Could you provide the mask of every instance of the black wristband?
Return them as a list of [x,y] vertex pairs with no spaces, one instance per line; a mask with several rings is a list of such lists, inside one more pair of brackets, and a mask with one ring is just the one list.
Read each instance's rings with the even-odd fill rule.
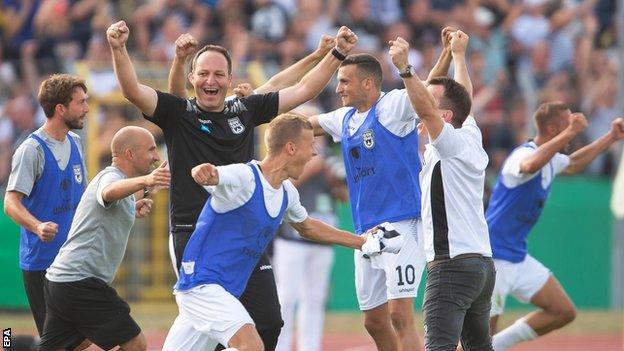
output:
[[337,58],[338,60],[343,61],[346,59],[346,55],[345,55],[341,53],[335,48],[333,48],[331,52],[333,56]]
[[145,187],[143,190],[143,198],[147,198],[150,195],[149,188]]

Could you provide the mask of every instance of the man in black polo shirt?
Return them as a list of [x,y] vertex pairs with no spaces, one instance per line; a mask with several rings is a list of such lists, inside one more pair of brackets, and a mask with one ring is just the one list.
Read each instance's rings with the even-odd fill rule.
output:
[[[178,267],[187,241],[194,228],[195,222],[208,196],[207,192],[193,181],[190,171],[196,165],[207,162],[218,166],[249,161],[252,157],[254,143],[253,128],[268,122],[279,113],[288,111],[318,95],[330,80],[340,63],[356,44],[357,36],[346,27],[339,28],[335,48],[297,84],[277,92],[229,100],[224,100],[231,85],[231,59],[227,50],[219,46],[209,45],[198,51],[193,60],[193,70],[188,77],[194,88],[196,98],[188,100],[155,90],[139,83],[125,45],[130,31],[123,20],[110,26],[107,31],[107,38],[111,48],[115,71],[124,96],[141,110],[146,118],[162,128],[168,150],[168,159],[172,174],[171,191],[171,222],[174,250]],[[261,267],[270,266],[268,258],[263,256],[249,281],[241,301],[252,317],[263,340],[266,350],[273,350],[282,324],[273,274],[269,271],[263,271]]]

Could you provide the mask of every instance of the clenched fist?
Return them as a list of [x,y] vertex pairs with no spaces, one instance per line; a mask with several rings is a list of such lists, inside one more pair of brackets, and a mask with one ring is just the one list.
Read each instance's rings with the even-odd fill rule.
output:
[[112,49],[118,49],[124,47],[127,40],[129,36],[129,29],[124,20],[112,24],[107,30],[106,33],[107,39],[109,44]]

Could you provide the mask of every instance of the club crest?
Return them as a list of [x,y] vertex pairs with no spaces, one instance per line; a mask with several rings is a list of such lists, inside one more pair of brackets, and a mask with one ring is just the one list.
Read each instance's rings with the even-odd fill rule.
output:
[[245,128],[241,121],[240,121],[239,117],[236,117],[228,119],[228,123],[230,127],[230,128],[234,134],[240,134],[244,132]]
[[362,137],[363,145],[368,149],[372,149],[374,146],[374,135],[372,130],[367,130],[363,132]]
[[74,178],[76,182],[76,183],[81,184],[83,179],[81,167],[80,165],[73,165]]

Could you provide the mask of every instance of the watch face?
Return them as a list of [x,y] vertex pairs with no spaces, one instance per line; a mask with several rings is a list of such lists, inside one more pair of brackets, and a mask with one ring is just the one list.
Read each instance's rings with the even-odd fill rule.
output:
[[415,70],[413,66],[412,65],[408,65],[402,73],[401,71],[399,75],[404,78],[407,77],[411,77],[415,75]]

